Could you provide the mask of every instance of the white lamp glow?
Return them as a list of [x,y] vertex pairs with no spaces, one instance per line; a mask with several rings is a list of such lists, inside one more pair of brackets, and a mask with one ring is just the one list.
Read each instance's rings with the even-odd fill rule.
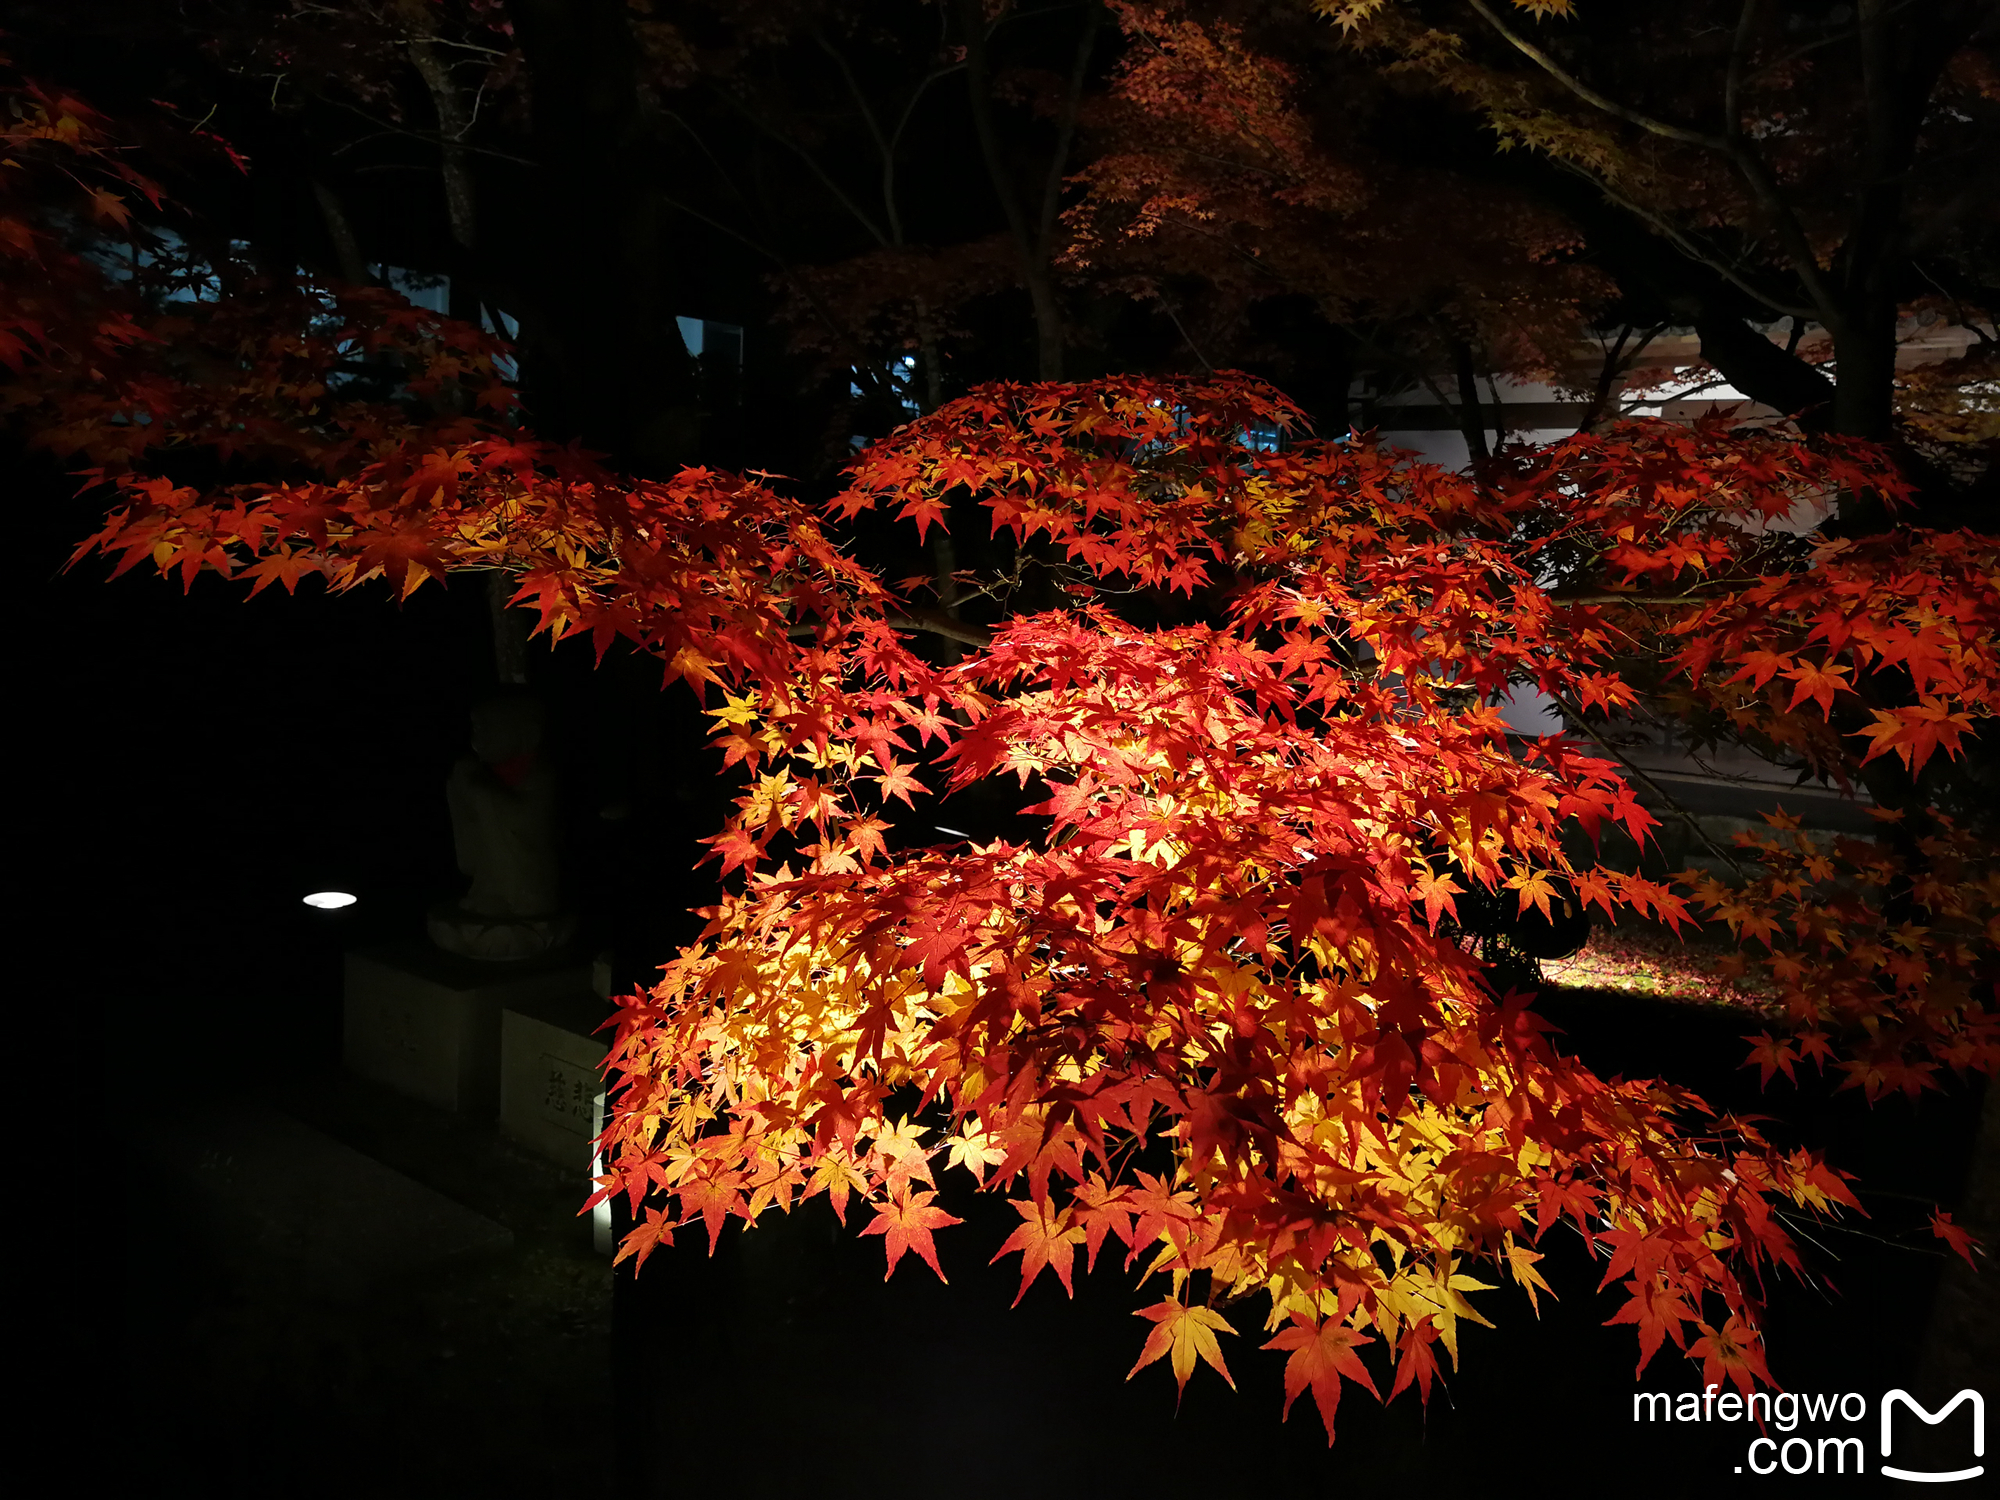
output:
[[350,893],[338,891],[322,891],[307,895],[303,898],[304,904],[318,909],[329,910],[344,908],[355,904],[358,898]]

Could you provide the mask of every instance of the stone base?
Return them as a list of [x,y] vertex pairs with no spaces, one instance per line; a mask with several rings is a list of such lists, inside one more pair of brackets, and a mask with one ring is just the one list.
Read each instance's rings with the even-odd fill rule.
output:
[[498,1105],[502,1010],[511,1005],[589,994],[589,966],[559,959],[502,966],[474,961],[417,944],[346,955],[342,1056],[351,1071],[436,1107],[490,1119]]
[[485,963],[516,963],[540,959],[560,948],[574,933],[578,921],[573,913],[560,913],[538,918],[503,917],[472,913],[453,903],[433,908],[427,919],[427,932],[433,944],[447,953]]
[[593,1029],[612,1012],[607,1002],[586,992],[508,1004],[501,1017],[499,1120],[501,1132],[582,1178],[591,1168],[593,1138],[601,1127],[604,1081],[599,1069],[610,1046],[611,1034]]

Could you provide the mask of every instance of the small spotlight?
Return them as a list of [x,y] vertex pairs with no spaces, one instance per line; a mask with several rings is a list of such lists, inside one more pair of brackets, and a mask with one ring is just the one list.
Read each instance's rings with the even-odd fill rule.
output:
[[321,910],[332,910],[344,908],[356,904],[358,898],[350,893],[338,891],[323,891],[310,894],[303,898],[304,904]]

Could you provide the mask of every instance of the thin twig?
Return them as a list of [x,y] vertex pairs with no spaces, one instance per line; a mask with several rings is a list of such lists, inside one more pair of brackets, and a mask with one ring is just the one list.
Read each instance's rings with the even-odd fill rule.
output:
[[1699,821],[1622,752],[1592,729],[1578,706],[1558,695],[1550,695],[1580,732],[1613,758],[1664,804],[1663,810],[1684,824],[1711,853],[1725,862],[1740,875],[1747,877],[1749,872],[1735,856],[1714,841],[1701,827]]

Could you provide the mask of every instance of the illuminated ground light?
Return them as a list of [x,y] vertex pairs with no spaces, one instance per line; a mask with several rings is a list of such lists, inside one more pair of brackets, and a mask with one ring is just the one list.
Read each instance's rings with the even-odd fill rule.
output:
[[1568,959],[1542,961],[1543,978],[1559,987],[1639,994],[1658,1000],[1760,1011],[1771,1006],[1772,996],[1752,975],[1735,980],[1719,972],[1719,960],[1734,950],[1723,945],[1698,939],[1684,945],[1669,933],[1636,927],[1594,928],[1585,949]]
[[358,899],[355,895],[341,891],[320,891],[306,895],[303,899],[303,903],[314,908],[324,910],[336,910],[355,905]]

